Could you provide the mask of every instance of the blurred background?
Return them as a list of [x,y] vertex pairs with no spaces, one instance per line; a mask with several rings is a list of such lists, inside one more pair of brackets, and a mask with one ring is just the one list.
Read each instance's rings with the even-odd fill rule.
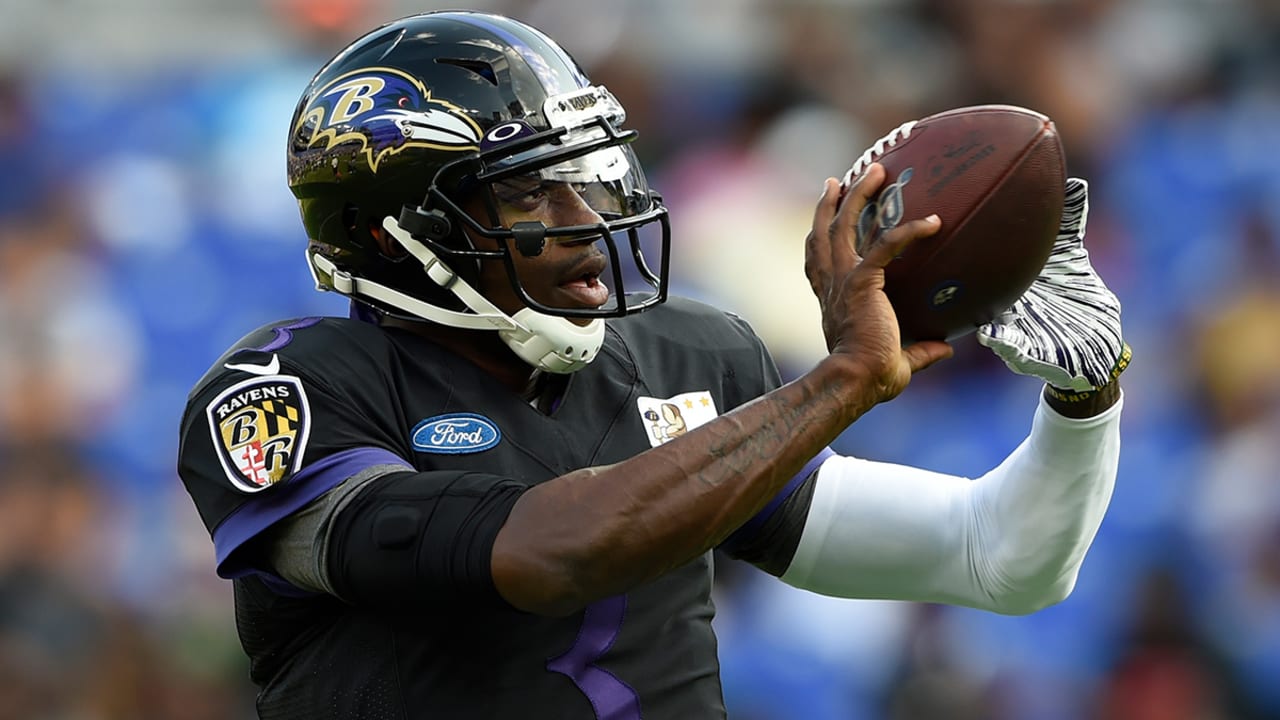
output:
[[[732,561],[721,562],[717,593],[725,694],[734,720],[1203,719],[1280,718],[1280,2],[1252,0],[481,0],[472,7],[509,13],[553,35],[626,104],[650,178],[672,207],[679,290],[741,313],[764,335],[788,377],[808,367],[822,352],[816,309],[802,272],[802,242],[823,177],[839,176],[864,147],[905,120],[962,105],[997,102],[1030,106],[1055,118],[1069,154],[1069,171],[1093,182],[1088,244],[1099,270],[1121,297],[1135,360],[1125,379],[1124,449],[1113,503],[1071,599],[1024,619],[922,604],[836,601],[801,593]],[[345,42],[387,19],[443,7],[428,0],[0,0],[0,630],[0,720],[233,719],[253,717],[247,665],[234,636],[230,585],[214,577],[212,547],[174,471],[178,419],[189,387],[230,343],[262,322],[301,315],[347,313],[340,299],[314,292],[301,254],[305,240],[283,172],[289,114],[312,73]],[[836,443],[842,452],[973,476],[996,464],[1026,433],[1039,390],[966,338],[954,360],[919,377],[900,398],[863,418]]]

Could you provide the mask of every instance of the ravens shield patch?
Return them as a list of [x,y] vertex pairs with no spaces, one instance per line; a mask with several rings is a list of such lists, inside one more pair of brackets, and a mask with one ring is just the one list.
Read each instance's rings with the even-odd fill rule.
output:
[[247,492],[258,492],[288,478],[301,465],[310,429],[309,405],[300,380],[296,377],[283,375],[250,378],[221,392],[206,408],[213,443],[227,477],[237,489]]

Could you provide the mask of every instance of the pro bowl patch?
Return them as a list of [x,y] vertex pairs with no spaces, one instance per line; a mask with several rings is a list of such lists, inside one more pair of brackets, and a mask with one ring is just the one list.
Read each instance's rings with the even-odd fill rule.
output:
[[657,447],[717,417],[718,413],[711,393],[705,390],[680,394],[666,399],[642,396],[637,399],[637,406],[652,447]]
[[448,454],[460,454],[481,452],[497,445],[501,439],[501,432],[493,422],[481,415],[469,413],[446,414],[422,420],[413,428],[411,438],[414,449],[421,452]]
[[258,492],[287,478],[297,471],[302,461],[309,435],[310,425],[309,404],[300,380],[294,376],[273,375],[249,378],[223,391],[206,408],[213,443],[227,477],[237,489],[247,492]]

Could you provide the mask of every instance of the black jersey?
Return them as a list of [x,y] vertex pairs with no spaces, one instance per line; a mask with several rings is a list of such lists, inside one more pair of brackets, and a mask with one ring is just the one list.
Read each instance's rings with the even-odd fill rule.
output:
[[549,618],[526,614],[496,602],[490,607],[442,602],[415,613],[371,612],[328,595],[301,593],[273,575],[253,549],[255,537],[354,474],[379,465],[448,477],[477,472],[533,485],[582,467],[618,462],[671,439],[779,385],[778,371],[756,335],[739,319],[695,302],[674,299],[655,310],[610,322],[602,351],[593,363],[571,376],[559,404],[546,414],[498,384],[476,366],[416,334],[350,319],[312,318],[276,324],[251,333],[228,352],[194,388],[182,424],[180,474],[214,540],[219,575],[235,579],[238,630],[260,692],[259,711],[264,719],[527,718],[638,720],[724,716],[713,629],[711,553],[621,596],[598,601],[572,617]]

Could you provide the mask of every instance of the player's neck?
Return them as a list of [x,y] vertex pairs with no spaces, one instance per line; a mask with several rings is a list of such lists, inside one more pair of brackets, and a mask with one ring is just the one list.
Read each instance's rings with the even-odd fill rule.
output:
[[427,322],[414,322],[391,317],[384,317],[381,322],[383,326],[401,328],[427,338],[474,364],[516,394],[522,395],[528,388],[534,371],[531,367],[512,352],[493,331],[460,329]]

